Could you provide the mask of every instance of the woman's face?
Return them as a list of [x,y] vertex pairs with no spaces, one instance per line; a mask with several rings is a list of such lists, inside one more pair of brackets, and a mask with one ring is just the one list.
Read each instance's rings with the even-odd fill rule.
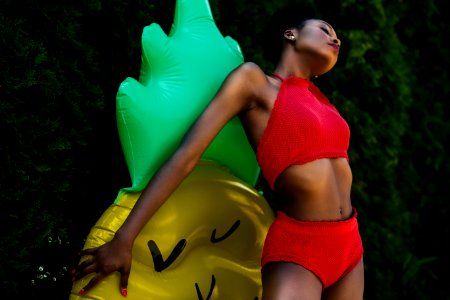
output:
[[336,64],[341,43],[331,25],[321,20],[316,19],[306,20],[302,29],[290,29],[285,32],[285,37],[289,40],[293,40],[295,41],[293,45],[296,52],[305,57],[310,64],[311,70],[314,75],[320,75],[327,72]]

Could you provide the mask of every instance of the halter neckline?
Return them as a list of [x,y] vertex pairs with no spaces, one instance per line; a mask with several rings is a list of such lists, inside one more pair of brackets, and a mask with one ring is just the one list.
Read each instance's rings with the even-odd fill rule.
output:
[[288,80],[291,81],[295,82],[303,86],[309,86],[307,87],[314,86],[314,85],[310,80],[295,76],[296,75],[291,75],[287,77],[284,78],[278,74],[274,72],[275,73],[272,73],[273,76],[281,80],[282,83]]
[[286,80],[278,74],[276,73],[272,73],[272,75],[276,77],[282,81]]

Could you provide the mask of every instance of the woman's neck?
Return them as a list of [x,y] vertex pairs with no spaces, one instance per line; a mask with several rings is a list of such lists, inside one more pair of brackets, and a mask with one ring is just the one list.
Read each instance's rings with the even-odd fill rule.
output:
[[313,74],[313,68],[311,68],[313,62],[311,57],[301,56],[293,51],[285,51],[282,56],[275,69],[274,72],[285,78],[290,76],[294,76],[308,80],[310,80],[315,74]]

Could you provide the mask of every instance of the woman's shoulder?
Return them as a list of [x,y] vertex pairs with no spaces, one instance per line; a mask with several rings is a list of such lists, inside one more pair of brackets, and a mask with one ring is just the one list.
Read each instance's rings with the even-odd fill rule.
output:
[[249,76],[256,76],[254,77],[260,76],[265,77],[265,73],[264,72],[259,65],[253,62],[245,62],[238,66],[239,67],[235,70],[241,72]]
[[260,86],[265,85],[268,83],[267,76],[260,66],[257,64],[253,62],[245,62],[238,66],[234,71],[238,77],[239,77],[243,80],[245,80],[246,84],[252,85],[256,87],[262,87]]

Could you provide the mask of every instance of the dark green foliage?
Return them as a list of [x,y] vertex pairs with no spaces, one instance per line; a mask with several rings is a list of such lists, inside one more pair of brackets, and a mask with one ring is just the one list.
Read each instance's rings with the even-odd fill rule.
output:
[[[3,0],[0,5],[0,126],[3,136],[0,146],[0,196],[2,208],[0,250],[2,254],[1,281],[5,300],[18,296],[52,299],[68,298],[71,284],[67,272],[77,261],[75,254],[82,246],[90,229],[121,188],[130,183],[118,136],[115,118],[115,94],[121,81],[129,76],[137,78],[140,70],[141,38],[142,28],[156,21],[168,32],[171,25],[175,1],[102,1],[21,1]],[[347,120],[351,128],[350,160],[354,179],[352,200],[359,212],[360,228],[365,247],[366,281],[365,299],[450,299],[446,287],[450,233],[446,219],[449,214],[447,192],[450,164],[446,158],[450,125],[447,121],[449,92],[448,13],[440,0],[415,1],[348,0],[334,1],[306,1],[318,9],[337,30],[343,45],[337,67],[316,81]],[[264,60],[260,43],[264,36],[264,25],[272,11],[291,1],[283,0],[210,0],[213,13],[220,30],[238,41],[247,61],[255,61],[269,73],[274,65]]]

